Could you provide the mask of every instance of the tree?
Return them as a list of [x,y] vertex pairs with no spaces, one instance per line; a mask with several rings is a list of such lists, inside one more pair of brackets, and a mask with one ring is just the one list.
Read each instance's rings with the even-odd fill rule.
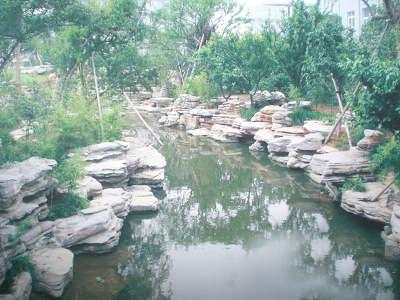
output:
[[209,82],[213,82],[225,98],[229,97],[233,91],[242,90],[249,94],[252,102],[255,93],[259,88],[262,81],[271,74],[274,64],[272,53],[265,35],[248,33],[241,37],[235,34],[231,34],[224,36],[217,36],[211,39],[210,43],[199,52],[203,67],[209,78]]
[[0,72],[5,66],[10,59],[17,46],[23,42],[27,41],[33,37],[49,31],[53,30],[69,21],[83,19],[84,15],[78,0],[45,0],[41,1],[27,0],[1,0],[0,5]]
[[155,29],[153,33],[152,45],[151,48],[155,57],[155,61],[158,62],[161,69],[168,76],[169,70],[173,70],[179,75],[179,79],[182,83],[195,72],[195,61],[193,58],[194,53],[207,44],[214,32],[223,33],[235,26],[242,20],[239,16],[241,9],[236,7],[235,1],[229,0],[170,0],[159,10],[155,13],[153,17]]

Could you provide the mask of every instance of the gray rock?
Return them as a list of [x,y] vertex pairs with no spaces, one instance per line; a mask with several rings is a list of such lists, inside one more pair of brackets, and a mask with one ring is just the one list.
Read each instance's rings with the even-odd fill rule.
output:
[[249,145],[249,150],[255,152],[266,152],[267,150],[267,145],[264,143],[259,141],[255,141],[250,147]]
[[300,151],[315,152],[321,148],[324,140],[324,137],[319,133],[316,133],[312,134],[308,134],[303,138],[293,142],[287,147],[290,149],[294,149],[292,150]]
[[110,158],[120,157],[127,152],[129,148],[129,143],[122,141],[114,141],[112,142],[105,142],[88,146],[80,149],[80,153],[84,161],[91,162],[96,162],[104,160]]
[[17,202],[21,202],[26,197],[32,197],[39,194],[44,194],[53,182],[49,175],[51,170],[57,165],[57,161],[35,157],[30,158],[21,162],[3,165],[0,169],[0,209],[5,209]]
[[54,222],[50,221],[40,222],[36,224],[30,229],[20,237],[20,240],[24,245],[27,250],[31,250],[35,248],[40,248],[54,243],[53,238],[53,230]]
[[128,178],[128,170],[127,168],[128,164],[126,159],[107,159],[105,160],[88,164],[85,169],[86,174],[94,178],[99,181],[102,185],[106,187],[117,186],[123,186],[127,184]]
[[291,112],[287,110],[279,110],[281,111],[276,111],[272,116],[272,123],[282,125],[283,127],[292,126],[293,123],[291,117],[290,118]]
[[34,270],[35,279],[33,287],[35,291],[44,293],[56,298],[61,296],[67,284],[72,280],[73,274],[73,258],[74,256],[72,252],[63,248],[42,248],[31,252],[31,260]]
[[138,160],[138,163],[136,167],[138,169],[150,168],[153,169],[160,169],[165,168],[166,164],[166,160],[164,156],[157,150],[154,147],[150,146],[146,146],[144,147],[133,147],[130,151],[131,154],[132,152],[132,156],[136,156]]
[[127,216],[129,212],[129,207],[132,197],[131,193],[128,192],[121,188],[111,188],[103,190],[101,195],[94,198],[90,203],[90,207],[101,206],[110,206],[113,210],[114,214],[118,217],[123,218]]
[[102,187],[101,183],[94,178],[89,176],[85,176],[85,177],[79,180],[78,180],[77,184],[76,193],[81,197],[87,199],[92,199],[93,197],[101,195],[102,191]]
[[[99,206],[97,205],[83,210],[77,215],[67,218],[56,220],[53,231],[55,239],[64,247],[70,248],[69,247],[81,245],[90,245],[88,239],[99,234],[105,233],[119,238],[120,234],[120,230],[116,224],[123,223],[121,219],[117,218],[110,205]],[[108,247],[108,245],[101,245],[97,242],[95,246]]]
[[277,137],[278,137],[276,133],[274,131],[267,129],[263,129],[258,131],[257,131],[254,137],[255,140],[261,142],[263,142],[267,144],[272,140]]
[[162,185],[165,179],[164,169],[142,169],[137,172],[131,175],[130,176],[130,185],[148,185],[153,187],[158,188],[162,187]]
[[280,106],[274,105],[268,105],[264,107],[251,118],[251,122],[263,122],[272,123],[272,116],[275,112],[284,110],[285,109]]
[[344,191],[342,195],[341,207],[348,212],[357,215],[364,217],[371,220],[379,222],[388,224],[390,220],[395,202],[399,203],[400,199],[395,200],[394,196],[394,192],[390,190],[385,193],[375,201],[372,201],[373,198],[381,192],[384,188],[385,184],[377,182],[373,182],[369,183],[365,183],[366,192],[358,192],[350,190]]
[[333,127],[332,125],[326,123],[326,122],[314,120],[308,120],[310,121],[305,121],[303,126],[305,130],[306,130],[311,133],[320,133],[324,136],[326,137],[331,131]]
[[365,131],[364,129],[364,138],[363,138],[357,143],[357,147],[359,150],[363,150],[368,151],[372,149],[378,145],[384,142],[385,140],[384,134],[382,132],[375,130],[370,130],[366,129]]
[[302,138],[297,136],[285,136],[283,137],[279,137],[269,140],[268,145],[268,151],[271,153],[289,153],[289,148],[287,147],[291,144],[299,142]]
[[197,128],[199,129],[189,130],[186,132],[190,135],[197,136],[209,136],[211,135],[211,131],[209,129],[205,128]]
[[47,198],[44,196],[40,196],[28,201],[20,201],[16,203],[12,206],[8,208],[3,210],[0,214],[0,216],[5,217],[11,221],[18,221],[28,217],[32,219],[42,220],[46,218],[49,212],[47,204]]
[[154,195],[151,190],[152,189],[148,186],[143,185],[141,186],[131,186],[127,189],[132,193],[132,200],[130,206],[130,211],[133,212],[138,212],[157,211],[158,209],[158,200]]
[[223,142],[236,142],[245,135],[244,134],[240,129],[234,128],[230,126],[216,124],[212,126],[211,131],[211,138],[218,141]]
[[32,288],[32,279],[30,273],[26,272],[21,272],[23,273],[18,274],[13,280],[10,293],[8,294],[0,294],[0,300],[29,300]]
[[364,175],[368,177],[372,177],[369,172],[370,162],[369,156],[367,152],[354,150],[356,151],[342,151],[323,154],[318,154],[314,155],[309,166],[309,174],[311,178],[318,182],[344,183],[345,179],[354,175]]

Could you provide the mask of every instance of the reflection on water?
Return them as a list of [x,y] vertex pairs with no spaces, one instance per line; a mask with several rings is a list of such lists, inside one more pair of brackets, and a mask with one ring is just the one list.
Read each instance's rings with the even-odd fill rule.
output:
[[269,163],[266,158],[252,156],[245,145],[221,145],[207,140],[189,137],[182,133],[174,133],[161,150],[168,162],[166,173],[168,181],[160,212],[155,215],[133,216],[126,222],[120,246],[112,254],[97,256],[78,256],[75,261],[75,274],[73,282],[64,295],[64,299],[334,299],[395,299],[398,293],[400,265],[383,260],[383,243],[379,236],[380,229],[343,212],[319,193],[319,187],[310,182],[303,173],[291,171]]

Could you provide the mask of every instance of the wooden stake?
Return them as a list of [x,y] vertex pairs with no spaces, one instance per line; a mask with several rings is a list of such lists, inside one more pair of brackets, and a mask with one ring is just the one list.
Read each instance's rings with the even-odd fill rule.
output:
[[[340,111],[342,114],[343,110],[343,97],[335,78],[334,77],[332,73],[331,75],[334,86],[336,94],[339,104]],[[345,128],[349,146],[349,150],[350,149],[352,148],[352,144],[351,139],[349,128],[346,119],[344,122],[344,126]]]
[[384,189],[371,200],[372,202],[377,201],[377,199],[381,196],[395,183],[395,179],[393,179],[390,183],[386,185]]
[[97,78],[95,65],[94,60],[94,56],[93,53],[91,58],[93,71],[95,86],[96,94],[98,109],[99,113],[100,123],[101,139],[103,139],[104,135],[103,120],[103,115],[100,97]]
[[19,91],[21,91],[21,44],[22,43],[18,42],[16,48],[16,55],[15,72],[15,80],[18,87]]
[[130,99],[126,93],[124,91],[124,96],[130,105],[131,105],[135,112],[146,127],[152,134],[160,145],[164,145],[163,144],[159,137],[148,124],[135,107]]

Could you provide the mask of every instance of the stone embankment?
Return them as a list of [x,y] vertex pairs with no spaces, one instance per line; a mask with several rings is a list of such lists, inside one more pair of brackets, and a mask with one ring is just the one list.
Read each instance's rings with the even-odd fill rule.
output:
[[[396,188],[392,187],[375,200],[377,195],[385,188],[385,183],[377,182],[375,177],[370,172],[370,156],[369,151],[385,139],[383,134],[376,130],[364,130],[364,136],[355,147],[347,151],[341,151],[332,146],[324,145],[324,140],[332,129],[332,125],[322,121],[314,120],[305,121],[304,126],[294,126],[291,117],[293,108],[298,105],[304,108],[310,108],[310,102],[305,101],[300,103],[288,102],[282,93],[257,92],[254,101],[261,109],[248,121],[240,117],[240,111],[249,107],[249,102],[241,100],[237,97],[221,103],[214,109],[208,107],[200,101],[199,97],[187,95],[182,95],[168,108],[164,108],[159,122],[161,126],[185,128],[190,135],[207,137],[220,142],[229,142],[252,141],[250,150],[266,153],[271,159],[289,168],[304,170],[309,177],[332,195],[333,199],[340,202],[341,207],[348,212],[387,225],[382,235],[386,243],[386,256],[400,259],[400,194]],[[341,194],[341,187],[347,180],[356,178],[365,182],[365,192],[345,191]]]
[[158,211],[158,199],[152,194],[152,188],[162,188],[164,179],[165,158],[154,148],[143,144],[134,138],[126,137],[124,141],[107,142],[82,148],[78,153],[85,162],[85,169],[86,176],[77,183],[75,194],[90,200],[89,207],[70,217],[51,221],[47,220],[50,205],[47,196],[54,185],[55,181],[52,177],[52,171],[57,165],[56,161],[37,157],[32,157],[26,161],[0,166],[0,285],[4,282],[7,270],[12,269],[12,262],[18,257],[25,256],[29,257],[34,274],[22,273],[14,277],[8,294],[0,295],[0,299],[29,299],[31,289],[55,297],[60,297],[73,276],[73,256],[78,253],[102,253],[111,251],[119,242],[124,219],[131,213],[153,211]]

